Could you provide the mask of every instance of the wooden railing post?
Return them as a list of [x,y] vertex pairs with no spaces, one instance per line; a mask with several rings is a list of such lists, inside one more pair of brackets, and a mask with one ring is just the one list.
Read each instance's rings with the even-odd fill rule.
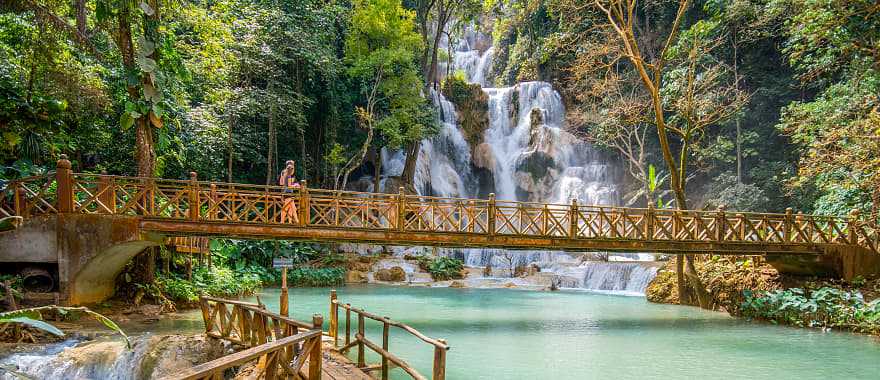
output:
[[[720,242],[720,241],[724,241],[726,229],[726,218],[725,214],[726,206],[722,204],[718,206],[716,220],[716,240]],[[698,215],[695,216],[698,217]]]
[[397,198],[397,229],[401,232],[405,230],[405,225],[406,199],[405,188],[400,186]]
[[357,312],[358,316],[358,330],[356,337],[358,349],[357,360],[357,365],[359,368],[363,368],[366,366],[365,359],[364,345],[363,341],[365,333],[365,329],[364,325],[365,323],[363,314]]
[[193,171],[190,174],[189,211],[188,219],[192,221],[196,221],[199,220],[200,214],[199,185],[197,177],[197,173]]
[[104,213],[115,214],[115,187],[111,177],[108,176],[106,171],[101,170],[101,176],[99,179],[97,191],[99,195],[98,200],[105,209],[106,210],[98,209],[98,213]]
[[785,213],[783,231],[783,237],[785,243],[792,243],[792,231],[793,213],[793,209],[790,207],[785,209]]
[[[389,331],[390,327],[387,321],[383,321],[383,334],[382,349],[389,353]],[[388,364],[388,360],[386,356],[382,354],[381,369],[381,380],[388,380],[389,372]],[[390,319],[386,315],[385,320]]]
[[805,240],[804,243],[808,243],[812,242],[812,236],[808,235],[807,234],[804,228],[803,219],[804,221],[804,216],[803,212],[798,212],[795,217],[795,224],[797,229]]
[[300,190],[300,224],[303,226],[308,226],[310,223],[310,196],[309,191],[308,184],[307,180],[302,180]]
[[848,222],[849,242],[852,245],[859,245],[858,226],[859,222],[860,210],[856,209],[852,209],[850,213]]
[[57,211],[60,213],[69,213],[74,211],[73,184],[71,164],[66,155],[62,154],[56,165],[56,181],[57,185],[56,189],[57,195]]
[[[432,376],[432,380],[445,380],[446,353],[446,349],[442,347],[435,346],[434,351],[434,358]],[[442,339],[437,339],[441,343],[446,344],[446,340]]]
[[333,340],[333,346],[338,348],[338,312],[337,297],[337,293],[335,289],[330,290],[330,320],[329,333]]
[[280,314],[286,317],[289,316],[289,300],[287,282],[287,267],[282,267],[282,281],[280,299]]
[[[318,341],[312,347],[309,358],[309,380],[321,380],[322,354],[321,335],[314,338]],[[323,318],[320,314],[314,314],[312,320],[314,329],[321,331],[322,330]]]
[[27,219],[28,217],[26,210],[25,198],[23,192],[23,184],[16,182],[14,184],[14,202],[15,212],[17,216],[21,216],[22,218]]
[[650,241],[654,239],[655,231],[655,227],[654,223],[655,219],[655,214],[656,212],[654,208],[654,204],[652,202],[648,202],[647,208],[645,216],[645,236],[646,240]]
[[577,198],[572,198],[571,201],[570,211],[570,215],[569,238],[572,239],[576,239],[578,235],[579,224],[578,223],[579,214]]
[[346,328],[345,345],[347,346],[350,344],[351,340],[351,304],[347,302],[345,310],[346,316]]
[[209,220],[214,220],[218,219],[218,214],[219,208],[217,205],[218,196],[217,193],[217,186],[213,182],[210,186],[210,199],[208,207],[210,211],[208,216],[207,216]]
[[496,198],[495,193],[490,193],[488,198],[487,221],[487,227],[489,236],[494,236],[496,233],[496,227],[495,229],[496,221]]

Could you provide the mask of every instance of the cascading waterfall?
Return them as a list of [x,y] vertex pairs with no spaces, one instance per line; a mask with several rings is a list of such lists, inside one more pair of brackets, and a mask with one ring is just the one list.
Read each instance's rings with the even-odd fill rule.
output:
[[[499,200],[543,202],[567,204],[574,198],[581,204],[615,205],[620,202],[613,169],[591,145],[564,130],[565,108],[561,96],[549,83],[537,81],[519,83],[505,87],[491,87],[495,80],[491,76],[495,50],[488,36],[469,27],[455,46],[452,69],[463,74],[467,82],[479,84],[488,96],[489,124],[478,152],[464,138],[458,124],[455,107],[440,94],[432,90],[431,96],[439,114],[441,130],[437,136],[423,140],[415,177],[415,187],[419,194],[458,197],[479,197],[480,184],[474,174],[472,153],[481,155],[480,160],[489,163],[494,193]],[[469,267],[509,268],[492,273],[510,273],[512,267],[533,265],[558,275],[562,286],[628,293],[642,293],[656,271],[654,267],[638,263],[581,262],[564,252],[518,251],[511,254],[497,249],[439,249],[437,254],[461,258]],[[387,176],[400,175],[405,157],[399,152],[385,153],[383,165]],[[449,43],[445,39],[441,43],[445,50]]]

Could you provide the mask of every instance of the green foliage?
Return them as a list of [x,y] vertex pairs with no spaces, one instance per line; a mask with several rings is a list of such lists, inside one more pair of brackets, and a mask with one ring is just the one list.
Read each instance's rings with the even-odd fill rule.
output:
[[345,277],[345,269],[340,267],[324,268],[317,268],[301,267],[288,272],[288,281],[293,286],[301,286],[305,287],[310,286],[330,286],[343,285]]
[[63,332],[55,326],[43,321],[42,313],[49,311],[56,313],[62,316],[82,313],[99,321],[106,327],[121,335],[126,343],[127,347],[131,347],[128,337],[120,327],[115,322],[103,315],[95,312],[85,307],[44,306],[40,307],[16,310],[8,312],[0,313],[0,325],[11,323],[24,324],[47,332],[57,336],[64,336]]
[[857,291],[851,292],[830,287],[824,287],[814,290],[806,290],[799,288],[795,288],[765,292],[744,291],[744,300],[741,307],[744,316],[803,327],[836,328],[848,329],[861,332],[875,333],[880,332],[880,300],[865,302],[861,293]]
[[416,258],[421,268],[429,273],[434,280],[439,281],[462,278],[462,271],[464,268],[464,262],[458,259],[441,256],[436,257],[432,256],[423,255]]
[[423,81],[415,65],[416,56],[424,47],[415,27],[414,21],[415,13],[403,7],[400,0],[355,0],[353,7],[349,33],[345,42],[345,61],[348,66],[348,73],[358,84],[360,94],[365,100],[366,105],[359,114],[360,120],[374,123],[389,147],[398,148],[410,142],[419,140],[435,132],[434,114],[426,98],[422,95]]
[[222,267],[215,266],[210,269],[204,268],[199,268],[193,272],[193,280],[189,281],[177,275],[159,275],[156,281],[159,288],[166,297],[174,301],[190,303],[196,302],[200,294],[219,297],[239,297],[251,294],[258,290],[262,285],[261,277],[259,271],[252,268],[246,268],[242,270],[234,270]]

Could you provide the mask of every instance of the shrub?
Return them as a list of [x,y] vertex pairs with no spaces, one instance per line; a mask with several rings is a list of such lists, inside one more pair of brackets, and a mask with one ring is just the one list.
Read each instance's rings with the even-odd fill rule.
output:
[[305,267],[297,268],[288,272],[288,281],[293,286],[332,286],[344,284],[345,274],[345,269],[340,267],[326,268],[310,268]]
[[200,293],[218,297],[239,297],[254,293],[262,284],[259,274],[255,273],[252,267],[234,271],[228,268],[214,266],[210,269],[200,268],[194,271],[192,281],[174,275],[168,276],[161,275],[156,279],[159,290],[168,298],[177,302],[196,302]]
[[458,259],[446,257],[435,257],[423,255],[416,258],[419,264],[420,268],[427,271],[431,275],[434,280],[439,281],[462,278],[462,271],[464,267],[463,261]]
[[842,328],[860,332],[875,333],[880,333],[880,299],[869,302],[865,302],[861,293],[857,291],[852,292],[830,287],[824,287],[811,291],[798,288],[765,292],[744,291],[744,300],[741,307],[743,315],[748,317],[766,320],[776,323],[783,323],[805,327],[832,328]]

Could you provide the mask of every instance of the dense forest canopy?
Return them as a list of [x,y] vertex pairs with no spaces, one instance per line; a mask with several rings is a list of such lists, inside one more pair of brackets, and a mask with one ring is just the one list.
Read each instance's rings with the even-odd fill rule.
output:
[[440,47],[442,39],[454,39],[473,22],[492,36],[497,55],[492,70],[498,87],[531,80],[548,81],[561,91],[569,111],[567,129],[618,156],[633,182],[625,203],[713,207],[722,204],[737,210],[781,211],[790,206],[800,211],[841,214],[858,207],[876,221],[880,195],[880,6],[874,0],[746,0],[670,1],[558,0],[422,0],[288,1],[236,0],[4,0],[0,9],[0,160],[6,180],[51,168],[60,154],[71,156],[76,171],[185,178],[194,170],[201,179],[273,184],[285,160],[296,160],[298,176],[314,186],[344,188],[356,176],[379,172],[382,148],[404,151],[408,158],[400,183],[411,183],[420,142],[438,130],[430,94],[443,79],[442,64],[454,58]]

